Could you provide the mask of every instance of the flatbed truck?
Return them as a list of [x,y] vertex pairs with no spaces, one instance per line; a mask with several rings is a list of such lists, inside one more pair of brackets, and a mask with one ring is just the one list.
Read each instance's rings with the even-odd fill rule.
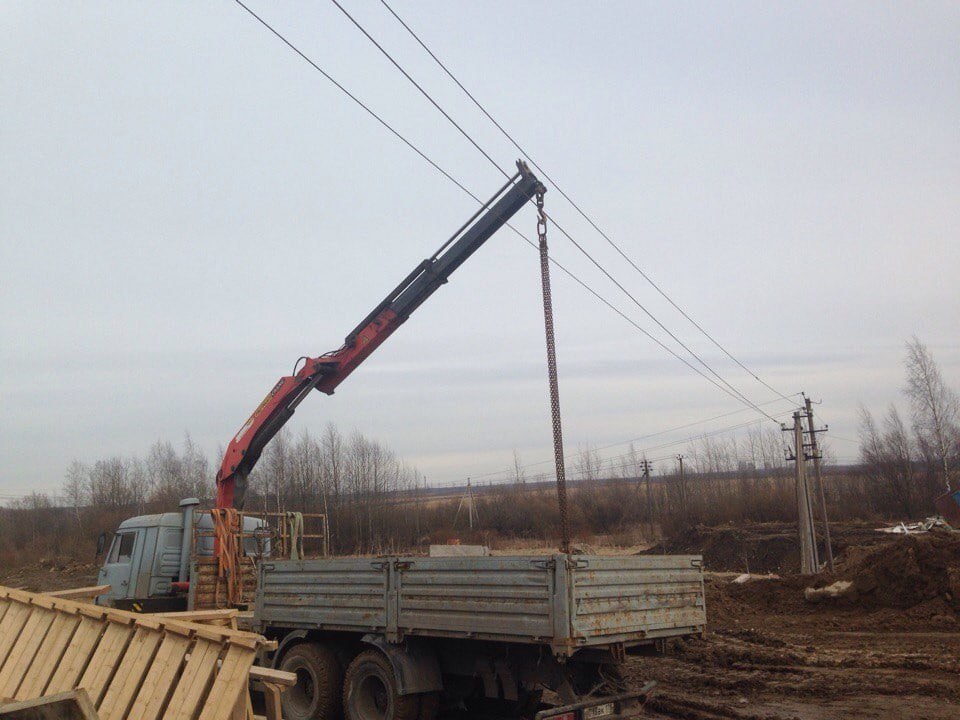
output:
[[654,651],[669,639],[702,635],[705,629],[705,602],[701,556],[609,556],[556,554],[548,556],[454,557],[400,556],[265,562],[261,563],[252,628],[279,643],[272,666],[297,674],[298,684],[284,695],[284,716],[292,720],[345,717],[349,720],[434,720],[441,705],[506,716],[564,720],[611,720],[638,714],[651,687],[630,688],[625,681],[622,664],[628,652]]

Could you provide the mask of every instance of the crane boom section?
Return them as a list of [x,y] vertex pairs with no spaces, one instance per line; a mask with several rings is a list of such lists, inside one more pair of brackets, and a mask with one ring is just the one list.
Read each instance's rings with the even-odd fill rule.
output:
[[229,443],[217,476],[217,507],[242,507],[246,489],[246,479],[267,444],[289,419],[299,404],[314,389],[329,395],[344,380],[477,250],[543,187],[523,162],[518,162],[518,173],[512,178],[431,257],[420,263],[347,337],[339,349],[314,358],[300,358],[305,361],[292,375],[281,377]]

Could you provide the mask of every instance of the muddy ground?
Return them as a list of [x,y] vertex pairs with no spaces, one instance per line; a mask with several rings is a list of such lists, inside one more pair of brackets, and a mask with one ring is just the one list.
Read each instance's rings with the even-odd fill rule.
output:
[[[649,709],[651,717],[699,720],[729,719],[916,718],[935,720],[960,717],[960,535],[932,534],[926,536],[866,538],[866,543],[844,546],[836,574],[814,579],[793,574],[736,584],[734,573],[710,573],[706,582],[708,627],[705,638],[676,643],[665,655],[629,658],[629,675],[635,686],[650,678],[660,684]],[[827,586],[838,579],[851,582],[841,597],[811,602],[804,598],[805,588]]]
[[40,559],[37,563],[14,568],[0,568],[0,585],[37,592],[61,590],[95,585],[100,567],[96,565],[63,558]]
[[[647,709],[650,718],[681,718],[689,720],[856,719],[866,718],[943,720],[960,718],[960,535],[940,532],[908,537],[884,535],[865,524],[838,525],[835,530],[838,565],[834,575],[798,576],[795,529],[783,524],[766,524],[743,527],[695,528],[650,550],[703,553],[708,571],[706,582],[708,628],[704,638],[674,643],[663,655],[628,657],[628,676],[637,689],[648,679],[659,685]],[[48,560],[36,565],[0,573],[0,584],[34,590],[57,589],[94,584],[97,568],[93,565],[61,560]],[[805,598],[805,589],[826,587],[839,579],[851,584],[839,597],[812,602]],[[752,572],[777,575],[740,584],[732,581],[749,565]]]

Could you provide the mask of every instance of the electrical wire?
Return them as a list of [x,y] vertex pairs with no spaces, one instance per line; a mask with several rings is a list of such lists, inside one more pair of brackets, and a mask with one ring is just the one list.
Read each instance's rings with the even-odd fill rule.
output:
[[466,95],[483,114],[526,159],[591,226],[608,242],[623,259],[627,262],[677,311],[729,358],[758,382],[782,399],[788,400],[788,397],[767,383],[729,351],[686,312],[645,272],[622,249],[559,185],[491,114],[449,69],[413,30],[393,9],[385,0],[379,1],[448,76]]
[[[300,50],[284,36],[250,8],[241,0],[233,1],[243,9],[348,97],[408,147],[475,201],[479,203],[484,202],[404,136],[379,115]],[[551,263],[580,285],[596,298],[623,318],[643,334],[695,372],[706,379],[725,393],[755,409],[753,403],[738,396],[735,390],[731,391],[705,374],[635,322],[573,273],[551,257]],[[512,225],[507,225],[533,248],[538,247],[534,243]]]
[[233,1],[242,8],[274,35],[358,105],[386,129],[435,169],[459,188],[479,202],[481,202],[469,190],[435,162],[367,105],[301,51],[286,38],[240,0]]
[[740,399],[749,406],[772,421],[777,422],[774,418],[766,413],[756,404],[720,375],[707,363],[672,332],[657,318],[631,293],[618,281],[549,214],[547,216],[558,230],[612,282],[636,305],[679,345],[684,349]]
[[[604,460],[607,462],[628,456],[632,454],[639,454],[643,455],[648,452],[693,442],[706,438],[710,438],[730,432],[748,427],[757,423],[757,419],[746,422],[674,441],[652,446],[638,450],[634,453],[626,453],[609,457]],[[783,412],[777,413],[777,417],[791,415],[794,410],[788,410]],[[651,462],[669,459],[670,455],[665,457],[648,459]],[[620,465],[607,465],[611,468],[618,467],[626,467],[630,463],[624,463]]]
[[505,177],[509,177],[508,173],[461,127],[433,98],[371,35],[337,0],[330,0],[370,41],[420,92],[487,160]]
[[[568,240],[618,288],[671,338],[742,401],[775,423],[774,418],[768,415],[740,391],[719,374],[701,357],[671,331],[631,293],[553,218],[548,215],[551,221]],[[497,169],[506,177],[510,177],[493,159],[440,105],[360,23],[336,0],[330,0],[350,21],[431,104]]]
[[[628,467],[633,462],[610,465],[610,461],[633,455],[646,457],[646,453],[667,448],[694,442],[706,438],[710,438],[743,429],[762,422],[758,419],[739,423],[733,425],[667,442],[608,457],[601,460],[601,465],[609,469]],[[713,418],[654,433],[636,440],[643,439],[665,434],[697,424],[708,422],[728,416],[735,413],[728,413]],[[474,474],[470,476],[474,480],[499,476],[507,476],[517,471],[514,467],[509,469],[482,474]],[[526,470],[552,461],[552,460],[521,465],[520,470]],[[661,457],[645,458],[650,462],[658,462],[671,459],[673,455],[666,455]],[[790,415],[795,411],[792,409],[776,413],[776,417],[785,417]],[[571,452],[564,459],[575,459],[580,452]],[[783,401],[778,398],[764,404],[770,404]],[[460,486],[465,480],[459,480],[455,486]],[[502,482],[508,482],[510,477],[504,477]],[[578,470],[573,470],[574,474],[583,474]],[[606,448],[602,447],[594,449],[598,451]],[[623,443],[607,446],[612,447]]]
[[[651,433],[627,440],[598,447],[592,449],[600,451],[650,439],[711,422],[725,418],[753,409],[746,407],[737,410]],[[471,477],[475,479],[507,474],[515,472],[515,467],[503,470],[493,471],[481,474],[472,474]],[[524,470],[554,462],[553,458],[522,465],[520,469]],[[565,461],[571,461],[576,458],[579,452],[570,452],[565,457]],[[780,397],[760,404],[765,406],[784,401]],[[758,421],[753,420],[743,425],[748,425]],[[687,438],[681,442],[687,442],[691,438]],[[794,393],[793,398],[801,394]],[[787,402],[794,402],[788,397]],[[703,435],[692,436],[698,438]],[[614,458],[621,457],[615,454]]]

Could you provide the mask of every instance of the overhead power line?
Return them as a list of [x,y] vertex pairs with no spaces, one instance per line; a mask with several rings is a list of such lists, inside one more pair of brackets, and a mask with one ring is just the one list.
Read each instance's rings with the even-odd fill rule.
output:
[[[284,36],[250,8],[241,0],[233,1],[243,9],[282,42],[397,138],[451,182],[479,204],[482,200],[398,131],[372,109],[305,54]],[[618,314],[635,328],[667,352],[722,391],[751,408],[757,409],[753,403],[717,382],[670,348],[638,324],[571,271],[552,258],[551,263],[558,268],[606,306]],[[512,225],[507,225],[533,248],[538,247],[534,243]],[[570,236],[562,229],[558,227],[564,235]]]
[[[758,419],[741,423],[712,431],[640,449],[635,452],[641,455],[645,453],[685,444],[743,429],[762,422]],[[606,462],[630,456],[632,453],[622,453],[605,458]],[[791,410],[776,413],[775,417],[787,417],[795,411]],[[661,458],[647,458],[652,462],[667,459],[673,456],[666,456]],[[623,463],[619,465],[610,465],[607,467],[624,467],[630,463]]]
[[[774,418],[767,414],[710,366],[705,360],[671,331],[598,261],[560,225],[550,216],[551,221],[566,238],[621,291],[639,308],[657,324],[662,330],[739,399],[770,420],[776,422]],[[464,130],[452,117],[354,17],[336,0],[330,0],[349,20],[430,103],[451,124],[497,169],[506,177],[510,177],[468,132]],[[522,148],[514,143],[520,152],[526,155]],[[561,191],[565,198],[570,199]]]
[[282,42],[311,66],[392,134],[440,173],[463,191],[481,203],[469,190],[398,131],[367,105],[305,54],[255,12],[240,0],[233,1],[242,8]]
[[510,178],[509,174],[444,110],[433,98],[380,44],[337,0],[330,0],[367,38],[394,66],[408,81],[414,85],[417,89],[473,146],[479,152],[505,177]]
[[[590,449],[597,452],[650,439],[711,422],[745,412],[752,408],[743,408],[738,410],[722,414],[651,433],[628,440],[610,444]],[[757,419],[707,433],[702,433],[660,445],[636,449],[636,453],[641,454],[648,451],[685,443],[705,437],[747,427],[763,420]],[[515,472],[516,468],[505,468],[505,469],[479,474],[474,473],[470,476],[475,479],[508,475]],[[549,459],[521,465],[521,469],[526,470],[553,462],[553,458]],[[579,455],[580,451],[572,451],[565,456],[565,461],[572,461]],[[630,455],[632,453],[628,452],[610,456],[606,461]],[[783,402],[780,397],[760,404],[767,405]],[[775,417],[785,416],[795,411],[791,410],[775,413]],[[788,396],[787,401],[792,402]]]
[[655,316],[631,293],[616,279],[552,217],[548,215],[554,226],[614,284],[638,307],[679,345],[698,361],[702,366],[722,383],[743,402],[772,421],[777,422],[774,418],[765,412],[756,404],[714,370],[711,366],[670,330]]
[[676,310],[724,354],[763,386],[784,400],[789,398],[767,383],[757,374],[736,357],[697,322],[632,259],[626,253],[557,183],[492,115],[435,54],[408,24],[401,18],[385,0],[379,0],[383,5],[445,73],[464,93],[483,114],[527,160],[558,192],[614,249],[631,266]]

